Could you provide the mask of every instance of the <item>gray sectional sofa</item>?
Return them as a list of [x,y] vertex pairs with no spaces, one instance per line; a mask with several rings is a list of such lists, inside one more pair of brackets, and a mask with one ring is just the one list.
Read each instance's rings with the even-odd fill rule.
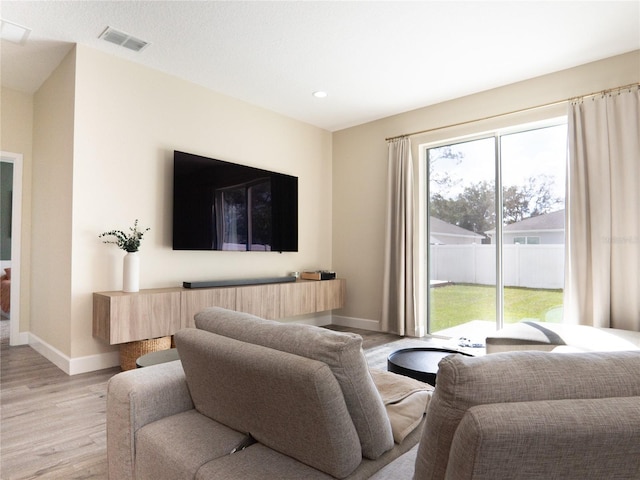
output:
[[436,391],[423,384],[385,372],[368,372],[359,336],[301,325],[283,324],[221,309],[211,309],[196,315],[196,329],[185,329],[175,336],[182,360],[117,374],[109,383],[107,405],[107,442],[110,479],[280,479],[371,478],[375,480],[421,479],[478,480],[517,479],[640,479],[640,355],[638,351],[563,353],[533,351],[499,353],[477,358],[453,355],[441,361]]
[[362,349],[361,336],[305,325],[280,323],[213,307],[196,315],[196,329],[183,329],[174,336],[181,360],[117,374],[109,381],[107,404],[107,445],[109,478],[118,480],[133,479],[324,479],[335,478],[364,479],[412,448],[419,440],[425,410],[433,388],[415,380],[385,372],[370,373]]
[[418,446],[374,475],[371,480],[423,479],[476,480],[596,480],[605,479],[640,480],[640,351],[561,353],[537,351],[517,351],[472,358],[459,355],[447,357],[440,362],[436,388],[429,405],[422,438]]

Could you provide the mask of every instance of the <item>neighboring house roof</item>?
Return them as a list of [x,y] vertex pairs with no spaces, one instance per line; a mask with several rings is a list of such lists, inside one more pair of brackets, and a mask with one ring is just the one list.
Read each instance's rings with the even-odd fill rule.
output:
[[[549,231],[559,231],[564,230],[565,220],[565,210],[563,209],[558,211],[527,218],[521,221],[503,226],[503,233],[515,233]],[[495,234],[495,229],[484,232],[490,235]]]
[[461,237],[482,239],[485,238],[481,235],[453,224],[448,223],[435,217],[431,216],[430,219],[430,231],[431,235],[443,235]]

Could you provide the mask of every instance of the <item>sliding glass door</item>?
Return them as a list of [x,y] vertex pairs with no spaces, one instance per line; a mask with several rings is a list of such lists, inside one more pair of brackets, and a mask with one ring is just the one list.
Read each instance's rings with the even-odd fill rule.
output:
[[427,151],[429,183],[429,220],[428,225],[429,247],[428,259],[429,267],[429,309],[430,331],[438,331],[477,320],[496,322],[496,246],[487,243],[485,232],[495,228],[495,138],[489,137],[431,148]]
[[564,279],[565,207],[565,191],[567,136],[566,124],[508,134],[500,137],[502,184],[502,266],[504,289],[503,322],[510,323],[526,320],[559,322],[562,318],[562,306]]
[[433,333],[468,324],[489,323],[499,328],[503,323],[532,319],[546,321],[561,321],[562,294],[564,265],[564,200],[566,153],[566,124],[555,124],[541,128],[497,132],[478,138],[427,146],[424,157],[428,163],[428,261],[429,288],[428,303],[428,330]]

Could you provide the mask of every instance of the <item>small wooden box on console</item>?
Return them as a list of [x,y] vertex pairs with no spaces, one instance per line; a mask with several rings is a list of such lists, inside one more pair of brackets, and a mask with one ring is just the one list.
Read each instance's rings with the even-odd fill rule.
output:
[[135,293],[129,293],[118,291],[93,293],[93,336],[101,339],[112,345],[169,336],[181,329],[194,326],[194,315],[205,308],[215,306],[252,314],[269,319],[277,319],[337,309],[344,306],[346,291],[346,281],[341,279],[318,281],[298,280],[294,282],[228,286],[208,288],[170,288],[142,290]]

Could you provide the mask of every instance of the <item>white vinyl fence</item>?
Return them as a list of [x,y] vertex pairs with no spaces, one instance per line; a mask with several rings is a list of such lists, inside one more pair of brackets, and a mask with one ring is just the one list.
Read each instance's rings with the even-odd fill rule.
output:
[[[503,245],[503,269],[504,285],[509,286],[547,289],[562,289],[564,285],[564,244],[559,244],[541,245]],[[431,279],[459,283],[494,285],[496,281],[496,250],[495,245],[430,245],[431,253]]]

